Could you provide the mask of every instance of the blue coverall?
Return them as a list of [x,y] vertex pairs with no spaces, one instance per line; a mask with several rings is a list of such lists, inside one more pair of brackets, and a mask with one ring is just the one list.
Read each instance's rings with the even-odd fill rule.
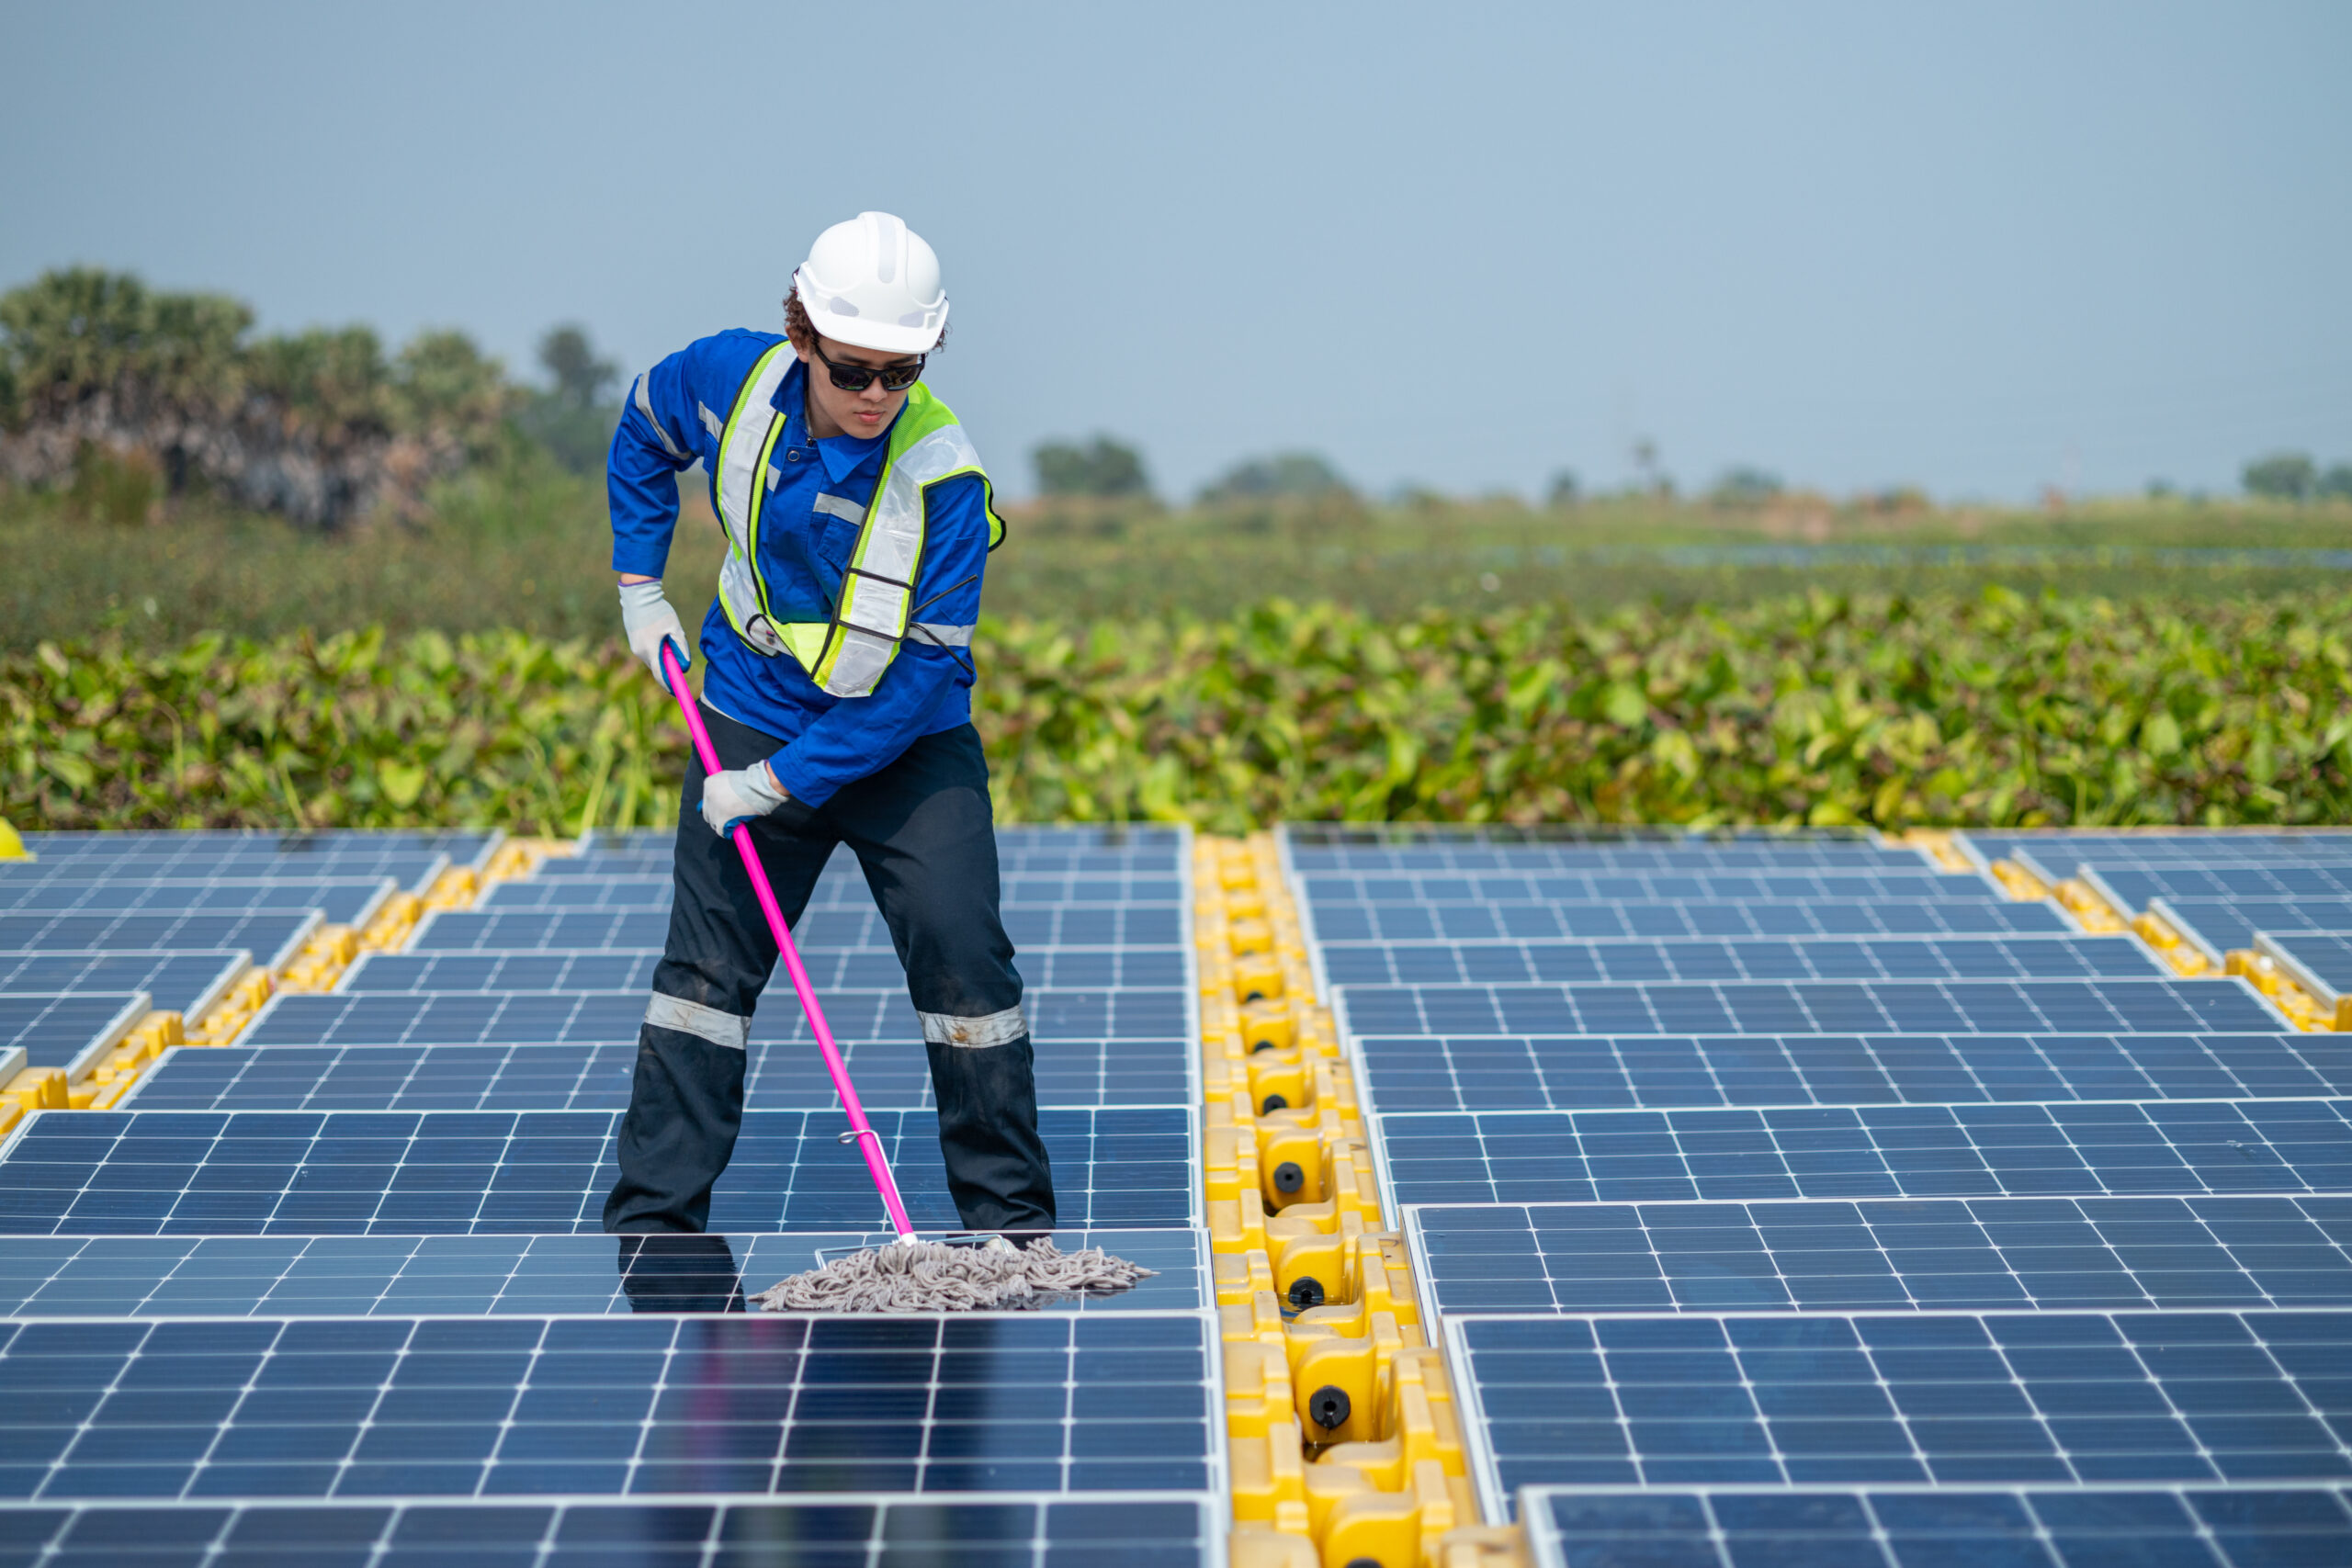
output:
[[[870,695],[839,699],[822,691],[791,656],[766,657],[739,637],[714,598],[700,632],[704,716],[725,768],[768,759],[789,800],[752,824],[753,838],[787,919],[796,924],[836,844],[853,849],[891,933],[925,1037],[950,1193],[967,1229],[1026,1233],[1051,1230],[1055,1213],[1049,1162],[1037,1131],[1032,1050],[1012,952],[999,913],[1000,881],[985,761],[969,716],[973,671],[962,647],[978,615],[989,533],[986,486],[972,474],[931,486],[911,619],[933,635],[910,635]],[[703,1232],[710,1223],[713,1186],[729,1160],[741,1125],[750,1019],[778,955],[737,855],[700,815],[703,768],[688,762],[674,853],[675,895],[664,955],[655,971],[604,1228],[619,1233]],[[678,513],[675,476],[697,461],[716,472],[719,433],[751,367],[779,336],[735,330],[700,340],[656,365],[633,384],[607,462],[616,570],[656,576],[663,570]],[[857,537],[859,525],[817,505],[834,496],[862,513],[879,479],[888,436],[812,438],[805,409],[806,366],[793,366],[774,398],[787,421],[774,447],[758,535],[759,568],[779,620],[828,619]],[[744,1223],[863,1228],[865,1208],[772,1212],[767,1194],[745,1194]],[[839,1205],[839,1197],[810,1191],[791,1203]]]

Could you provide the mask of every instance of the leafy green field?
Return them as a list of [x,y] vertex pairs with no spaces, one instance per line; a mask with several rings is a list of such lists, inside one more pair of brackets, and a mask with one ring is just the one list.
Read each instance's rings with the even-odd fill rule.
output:
[[[2021,595],[1996,586],[1966,596],[1791,596],[1698,612],[1635,605],[1587,615],[1543,606],[1375,619],[1340,607],[1271,601],[1225,618],[1079,623],[989,618],[978,643],[982,711],[1001,816],[1009,820],[1188,819],[1227,830],[1283,818],[1532,822],[2027,824],[2344,822],[2352,807],[2352,592],[2312,591],[2204,599]],[[252,642],[213,637],[143,650],[116,635],[0,654],[0,815],[21,827],[483,824],[544,832],[668,820],[684,744],[663,694],[607,637],[557,642],[514,631],[395,637],[375,630]]]

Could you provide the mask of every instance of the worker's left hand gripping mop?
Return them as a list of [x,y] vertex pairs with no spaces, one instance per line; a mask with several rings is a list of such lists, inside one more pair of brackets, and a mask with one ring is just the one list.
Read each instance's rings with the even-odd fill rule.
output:
[[[916,1234],[897,1186],[879,1134],[870,1126],[746,825],[739,821],[730,832],[851,1127],[841,1141],[857,1145],[897,1237],[884,1247],[826,1249],[819,1268],[786,1279],[750,1300],[763,1309],[854,1312],[929,1312],[1023,1308],[1074,1295],[1124,1291],[1155,1272],[1092,1247],[1065,1255],[1047,1238],[1018,1247],[1000,1237],[924,1240]],[[682,711],[706,773],[718,773],[720,763],[675,651],[665,639],[660,651],[666,681]]]

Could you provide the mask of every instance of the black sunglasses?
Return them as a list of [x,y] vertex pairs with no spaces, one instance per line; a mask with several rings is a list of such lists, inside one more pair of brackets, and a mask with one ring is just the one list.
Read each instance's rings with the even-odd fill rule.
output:
[[818,344],[812,344],[812,353],[827,367],[831,383],[837,389],[853,392],[863,391],[878,377],[885,391],[899,392],[910,388],[922,375],[927,356],[918,356],[910,366],[902,364],[878,367],[856,364],[842,364],[832,361]]

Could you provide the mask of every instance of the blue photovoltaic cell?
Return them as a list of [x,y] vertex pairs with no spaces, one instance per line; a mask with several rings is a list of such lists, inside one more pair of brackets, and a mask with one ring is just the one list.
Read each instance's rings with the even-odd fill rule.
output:
[[1796,980],[1934,980],[2143,977],[2167,973],[2146,946],[2132,936],[2038,935],[2034,936],[1713,941],[1466,942],[1345,944],[1325,940],[1321,949],[1327,983],[1336,986],[1511,984],[1532,982],[1684,982]]
[[88,991],[71,994],[0,994],[0,1056],[20,1047],[28,1054],[23,1066],[33,1067],[66,1067],[97,1042],[135,1023],[149,1003],[141,993]]
[[0,915],[0,955],[87,953],[248,951],[258,963],[276,967],[291,958],[300,940],[318,919],[316,913],[271,911],[257,913],[137,913],[116,915]]
[[[243,1112],[96,1111],[38,1112],[0,1159],[0,1232],[25,1235],[494,1233],[594,1231],[617,1171],[610,1156],[618,1115],[589,1112]],[[1181,1109],[1042,1109],[1038,1124],[1052,1158],[1060,1223],[1070,1225],[1190,1224],[1193,1219],[1191,1118]],[[713,1202],[708,1225],[722,1232],[861,1228],[879,1222],[880,1208],[861,1159],[839,1142],[837,1111],[751,1111]],[[880,1110],[872,1114],[917,1227],[937,1230],[957,1225],[935,1145],[937,1122],[929,1112]]]
[[1455,1376],[1474,1392],[1500,1490],[1532,1484],[2271,1483],[2352,1478],[2344,1434],[2352,1421],[2352,1312],[2199,1313],[1482,1318],[1453,1320]]
[[1757,1310],[2352,1307],[2352,1197],[2203,1197],[1690,1203],[1427,1206],[1408,1211],[1419,1272],[1445,1313],[1578,1313]]
[[[125,1107],[144,1110],[514,1110],[619,1111],[628,1103],[638,1047],[634,1042],[585,1047],[535,1044],[318,1047],[278,1045],[176,1049],[141,1079]],[[1059,1106],[1189,1104],[1191,1047],[1182,1038],[1102,1040],[1054,1035],[1035,1040],[1035,1081],[1040,1104]],[[863,1103],[870,1107],[933,1108],[928,1055],[920,1043],[896,1040],[851,1042],[842,1047]],[[814,1047],[756,1042],[750,1055],[745,1102],[752,1109],[828,1109],[837,1100]]]
[[1541,1568],[2328,1568],[2352,1561],[2352,1495],[2339,1488],[2141,1487],[2125,1490],[1787,1490],[1626,1491],[1534,1489],[1526,1499],[1531,1548]]
[[1983,898],[1754,902],[1684,900],[1550,902],[1498,899],[1474,902],[1358,902],[1334,898],[1311,904],[1315,936],[1321,942],[1444,939],[1785,938],[2057,933],[2072,930],[2055,906],[2047,902],[1999,902]]
[[[626,1238],[590,1235],[457,1235],[0,1237],[0,1317],[117,1315],[627,1314],[633,1311],[743,1311],[742,1297],[810,1267],[819,1247],[871,1241],[860,1234],[795,1233],[727,1236],[712,1235]],[[1192,1229],[1064,1230],[1057,1239],[1065,1250],[1100,1246],[1158,1272],[1132,1290],[1113,1295],[1046,1303],[1057,1311],[1200,1310],[1204,1304],[1205,1236]]]
[[1607,1201],[1826,1198],[2332,1192],[2352,1188],[2352,1100],[2262,1100],[1728,1111],[1384,1114],[1375,1119],[1396,1201],[1401,1203]]
[[305,911],[317,908],[328,922],[361,924],[396,886],[390,879],[194,882],[21,880],[0,872],[0,913],[113,913]]
[[1358,1042],[1373,1105],[1405,1110],[1517,1110],[1894,1103],[1940,1104],[2030,1100],[2281,1098],[2352,1094],[2352,1035],[2280,1032],[2261,1034],[1816,1035],[1640,1036],[1371,1036]]
[[1356,1034],[1887,1033],[2275,1032],[2282,1021],[2246,984],[2233,977],[2165,979],[1997,981],[1345,987],[1336,991],[1345,1027]]
[[1121,1314],[806,1319],[788,1316],[130,1321],[38,1319],[16,1325],[0,1358],[7,1449],[0,1466],[0,1495],[42,1500],[739,1493],[1200,1491],[1212,1478],[1205,1317]]
[[[307,1044],[558,1043],[580,1045],[635,1042],[647,1007],[642,989],[619,992],[289,994],[279,995],[240,1039],[246,1045]],[[1040,1036],[1161,1039],[1185,1034],[1190,1023],[1187,994],[1179,988],[1136,988],[1121,990],[1032,990],[1023,1000],[1032,1029]],[[828,992],[820,998],[829,1024],[841,1040],[920,1040],[922,1025],[904,989]],[[788,991],[772,998],[754,1029],[753,1040],[786,1043],[812,1038]]]
[[991,1490],[986,1497],[957,1500],[836,1495],[820,1501],[677,1495],[645,1502],[551,1501],[180,1504],[164,1506],[30,1506],[0,1510],[0,1532],[35,1554],[47,1540],[51,1568],[208,1563],[226,1568],[924,1568],[951,1562],[962,1568],[1188,1568],[1222,1561],[1225,1500],[1169,1491],[1126,1495],[1090,1491],[1084,1499]]
[[0,993],[148,992],[153,1007],[194,1015],[199,1002],[209,998],[250,961],[244,953],[58,954],[18,957],[0,955]]

